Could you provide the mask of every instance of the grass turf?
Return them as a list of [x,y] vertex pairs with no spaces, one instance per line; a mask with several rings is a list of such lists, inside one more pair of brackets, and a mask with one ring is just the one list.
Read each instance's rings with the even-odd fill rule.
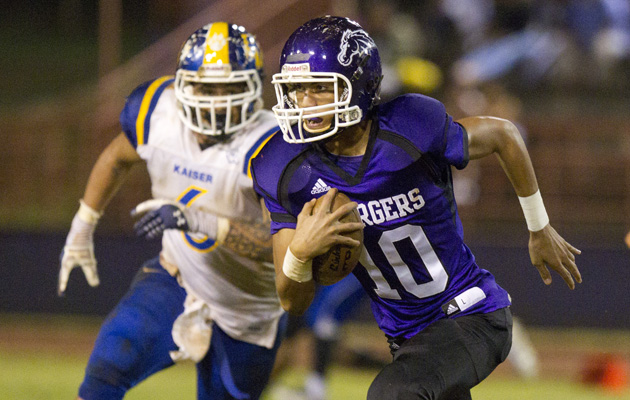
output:
[[[0,392],[5,399],[27,399],[31,400],[72,399],[82,378],[86,356],[74,355],[46,354],[31,352],[14,353],[2,351],[0,355]],[[525,399],[568,400],[615,400],[630,399],[630,392],[617,393],[607,391],[603,388],[588,386],[567,380],[555,380],[551,377],[539,380],[527,381],[510,377],[491,377],[473,389],[473,398],[487,400],[521,400]],[[195,399],[195,370],[193,364],[182,364],[160,372],[130,391],[126,398],[132,400],[155,399]],[[376,374],[376,370],[359,370],[335,365],[330,372],[330,400],[342,400],[365,399],[369,384]],[[289,372],[280,377],[279,382],[294,387],[299,387],[305,375],[305,370],[297,369]],[[275,400],[267,392],[262,400]]]
[[[0,398],[22,400],[73,399],[76,395],[94,338],[101,322],[101,318],[90,318],[50,316],[25,316],[0,314]],[[623,392],[613,392],[601,387],[583,384],[565,374],[543,373],[540,379],[526,380],[517,378],[507,368],[499,369],[473,390],[473,400],[517,400],[530,399],[559,400],[630,400],[630,391],[627,387]],[[163,399],[194,400],[196,396],[196,375],[194,366],[188,363],[174,366],[153,376],[130,391],[126,400]],[[597,347],[607,351],[609,346],[617,348],[628,346],[628,332],[607,333],[565,330],[558,331],[544,330],[534,330],[532,337],[541,353],[548,353],[549,348],[565,347],[566,352],[577,351],[568,339],[579,337],[581,345],[590,349]],[[329,391],[329,400],[344,400],[365,399],[368,387],[378,371],[374,369],[356,369],[337,364],[330,370]],[[273,383],[299,388],[306,374],[305,368],[298,367],[288,370]],[[267,392],[261,400],[276,400]],[[572,362],[563,351],[564,364]]]

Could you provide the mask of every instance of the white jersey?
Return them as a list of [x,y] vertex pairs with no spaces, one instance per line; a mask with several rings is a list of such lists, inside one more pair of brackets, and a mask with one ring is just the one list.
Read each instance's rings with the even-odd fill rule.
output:
[[[123,129],[141,157],[146,161],[152,185],[153,198],[178,201],[187,207],[203,210],[230,219],[262,221],[261,205],[253,188],[249,168],[250,161],[277,129],[277,122],[270,111],[262,111],[255,122],[241,132],[234,134],[231,140],[202,150],[192,132],[180,121],[171,77],[164,77],[140,86],[129,96],[121,117]],[[271,348],[275,341],[279,317],[283,314],[275,288],[275,274],[273,264],[255,261],[238,255],[203,235],[173,230],[165,230],[162,241],[162,255],[166,261],[178,267],[185,288],[210,306],[212,318],[226,333],[235,339]]]

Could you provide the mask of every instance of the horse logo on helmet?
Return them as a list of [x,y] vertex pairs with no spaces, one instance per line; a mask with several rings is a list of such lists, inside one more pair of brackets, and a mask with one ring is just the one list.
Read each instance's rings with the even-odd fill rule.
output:
[[375,46],[374,42],[363,29],[353,30],[355,31],[347,29],[343,34],[340,46],[340,51],[337,58],[340,64],[347,67],[351,64],[355,55],[359,55],[371,47]]

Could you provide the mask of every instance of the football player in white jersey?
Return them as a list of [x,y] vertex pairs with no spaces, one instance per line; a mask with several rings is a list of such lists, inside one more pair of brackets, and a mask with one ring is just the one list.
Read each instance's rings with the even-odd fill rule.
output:
[[167,76],[141,84],[128,97],[120,118],[122,131],[101,154],[92,171],[63,249],[59,279],[59,294],[65,291],[70,270],[81,267],[91,287],[99,284],[93,248],[93,233],[100,217],[133,165],[145,162],[151,179],[153,199],[138,205],[133,212],[140,218],[134,227],[138,234],[150,238],[162,236],[162,249],[159,255],[142,266],[128,292],[109,316],[100,330],[78,394],[81,399],[122,399],[127,391],[144,379],[182,359],[191,359],[198,363],[198,399],[257,399],[268,380],[286,321],[276,293],[268,223],[264,221],[259,200],[253,189],[249,168],[251,159],[278,128],[273,114],[262,109],[262,58],[257,41],[243,27],[223,22],[215,22],[202,27],[191,35],[182,48],[175,77]]

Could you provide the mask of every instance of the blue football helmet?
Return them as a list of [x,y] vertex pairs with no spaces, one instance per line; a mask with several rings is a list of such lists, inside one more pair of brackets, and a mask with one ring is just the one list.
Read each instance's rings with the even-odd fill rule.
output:
[[[180,53],[175,80],[175,94],[180,106],[179,115],[184,124],[193,131],[203,134],[216,136],[232,134],[242,129],[254,120],[262,108],[262,52],[254,36],[250,34],[241,26],[224,22],[216,22],[204,26],[192,34],[184,44]],[[228,91],[212,90],[199,90],[198,85],[208,85],[207,88],[232,87]],[[232,118],[232,109],[240,107],[240,119]]]
[[[278,104],[272,108],[283,134],[284,140],[290,143],[304,143],[316,141],[332,136],[341,128],[356,124],[367,117],[371,109],[379,100],[380,84],[382,77],[380,57],[375,43],[359,24],[347,18],[326,16],[308,21],[296,30],[287,41],[281,54],[280,60],[281,72],[273,76],[272,82],[275,88]],[[315,83],[334,83],[334,102],[331,104],[300,108],[295,93],[290,92],[295,85],[309,85]],[[304,119],[333,115],[332,123],[322,131],[309,131]]]

